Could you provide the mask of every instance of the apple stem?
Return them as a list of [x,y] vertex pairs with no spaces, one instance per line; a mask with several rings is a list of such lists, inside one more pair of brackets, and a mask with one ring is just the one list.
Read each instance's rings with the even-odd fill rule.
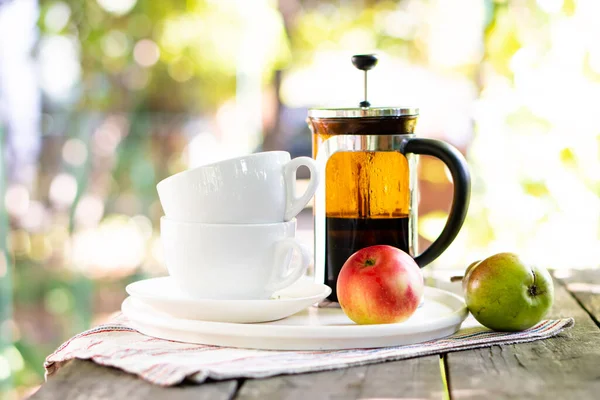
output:
[[463,280],[463,276],[452,276],[450,279],[451,283],[452,282],[462,281]]

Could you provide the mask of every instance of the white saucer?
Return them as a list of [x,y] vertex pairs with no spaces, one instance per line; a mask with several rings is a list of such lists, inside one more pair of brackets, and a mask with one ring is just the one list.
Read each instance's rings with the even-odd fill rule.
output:
[[395,324],[373,325],[357,325],[347,318],[340,308],[324,308],[310,307],[294,315],[278,321],[258,324],[239,324],[179,319],[158,311],[131,297],[127,298],[122,305],[122,311],[129,319],[130,326],[144,334],[163,339],[200,344],[259,349],[282,350],[324,350],[383,347],[413,344],[449,336],[457,331],[468,313],[463,300],[458,296],[444,290],[429,287],[425,288],[425,303],[406,322]]
[[189,297],[177,287],[171,277],[162,277],[139,281],[126,286],[127,293],[133,298],[159,311],[171,316],[184,319],[206,321],[240,323],[252,323],[278,320],[296,313],[324,299],[331,293],[331,289],[326,285],[314,283],[312,279],[302,278],[290,286],[277,292],[268,300],[232,300],[198,299]]

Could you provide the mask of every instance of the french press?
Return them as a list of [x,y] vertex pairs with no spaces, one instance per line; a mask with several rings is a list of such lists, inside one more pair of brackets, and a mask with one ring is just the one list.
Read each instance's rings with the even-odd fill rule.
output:
[[[315,280],[332,287],[331,301],[337,301],[336,288],[337,276],[345,261],[356,251],[372,245],[391,245],[411,254],[421,268],[435,260],[452,242],[461,228],[467,213],[470,195],[470,177],[466,160],[456,148],[440,140],[415,137],[414,131],[419,113],[417,108],[373,108],[367,100],[367,72],[378,63],[375,55],[357,55],[352,57],[353,65],[364,72],[364,99],[357,108],[329,109],[309,109],[308,122],[313,137],[313,156],[321,167],[321,184],[315,195],[314,213],[315,219]],[[454,185],[452,205],[446,225],[438,238],[422,253],[418,254],[417,212],[418,208],[417,165],[419,154],[433,156],[444,162],[450,170]]]

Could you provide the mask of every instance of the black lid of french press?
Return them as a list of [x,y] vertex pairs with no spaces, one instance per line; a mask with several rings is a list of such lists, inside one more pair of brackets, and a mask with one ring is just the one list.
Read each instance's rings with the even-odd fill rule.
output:
[[348,108],[310,109],[308,112],[308,117],[313,118],[354,118],[377,117],[395,117],[418,116],[419,112],[419,108],[405,107],[378,107],[376,108],[370,107],[370,103],[367,98],[367,72],[375,67],[378,62],[378,57],[374,54],[360,54],[352,56],[352,64],[358,69],[364,71],[364,100],[359,103],[359,108]]

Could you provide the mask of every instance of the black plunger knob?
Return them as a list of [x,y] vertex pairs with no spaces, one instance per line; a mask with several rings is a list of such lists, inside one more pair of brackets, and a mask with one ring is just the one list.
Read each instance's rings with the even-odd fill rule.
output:
[[378,60],[375,54],[365,54],[363,55],[354,55],[352,58],[352,62],[355,67],[360,70],[364,70],[364,100],[359,103],[359,107],[365,108],[370,107],[370,103],[367,100],[367,71],[373,68],[377,65]]
[[366,71],[371,69],[377,65],[378,60],[375,54],[366,54],[364,55],[354,55],[352,58],[352,62],[355,67],[360,70]]

